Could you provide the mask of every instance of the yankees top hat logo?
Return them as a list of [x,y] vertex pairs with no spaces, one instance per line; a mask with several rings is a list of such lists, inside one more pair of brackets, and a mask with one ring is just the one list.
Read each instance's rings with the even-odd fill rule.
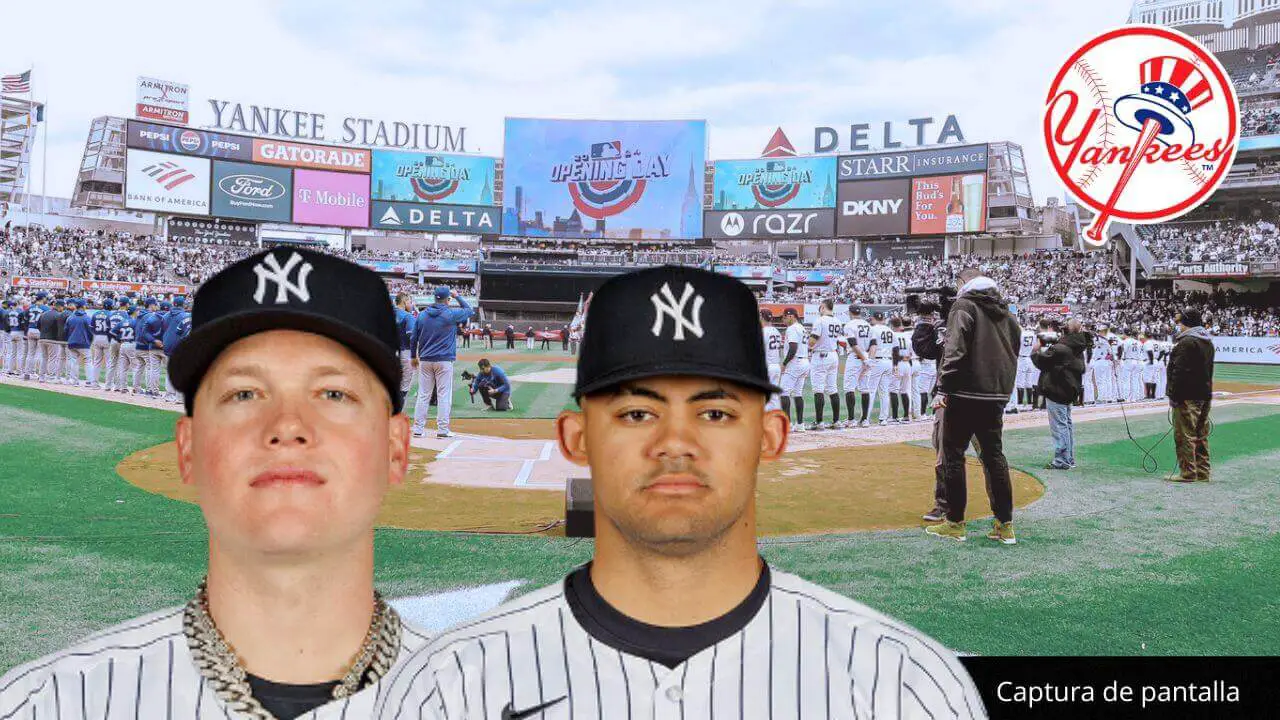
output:
[[1063,65],[1050,85],[1042,124],[1050,161],[1069,192],[1081,203],[1098,213],[1085,234],[1086,243],[1097,248],[1107,240],[1106,228],[1113,219],[1134,223],[1156,223],[1173,219],[1199,206],[1221,183],[1234,160],[1239,130],[1238,102],[1230,82],[1219,61],[1196,41],[1177,31],[1159,26],[1131,25],[1101,34],[1085,43]]

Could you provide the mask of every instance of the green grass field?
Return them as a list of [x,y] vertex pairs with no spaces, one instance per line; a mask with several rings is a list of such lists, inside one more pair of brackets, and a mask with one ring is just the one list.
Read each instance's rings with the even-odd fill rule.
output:
[[[1280,486],[1274,469],[1280,461],[1280,406],[1246,403],[1214,410],[1214,484],[1176,485],[1161,480],[1173,467],[1172,441],[1167,436],[1155,451],[1160,472],[1146,473],[1120,419],[1077,424],[1079,470],[1063,473],[1039,470],[1050,455],[1047,429],[1011,431],[1005,437],[1010,463],[1043,479],[1047,495],[1016,515],[1020,545],[1000,547],[981,538],[986,522],[971,522],[971,542],[962,545],[928,538],[916,529],[850,535],[770,539],[761,549],[770,562],[901,618],[961,651],[983,654],[1173,655],[1272,654],[1280,644],[1280,597],[1274,592],[1280,569]],[[0,384],[0,655],[0,670],[53,650],[85,634],[150,610],[184,602],[203,572],[206,542],[199,508],[141,491],[118,478],[113,466],[128,453],[171,439],[174,414]],[[590,556],[591,542],[564,539],[382,530],[377,533],[377,582],[393,598],[514,579],[524,581],[520,593],[555,580]],[[522,404],[521,415],[549,417],[567,402],[567,386],[548,385]],[[1147,447],[1168,429],[1164,415],[1130,418],[1133,435]],[[457,415],[471,412],[463,389]],[[1276,373],[1253,373],[1277,381]],[[517,364],[502,362],[513,375]]]

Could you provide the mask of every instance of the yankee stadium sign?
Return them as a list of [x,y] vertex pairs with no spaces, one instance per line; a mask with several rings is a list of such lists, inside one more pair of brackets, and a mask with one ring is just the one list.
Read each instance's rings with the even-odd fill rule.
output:
[[211,98],[209,102],[214,118],[213,127],[252,134],[304,140],[336,142],[340,144],[457,152],[465,152],[465,127],[459,127],[421,123],[391,122],[359,117],[347,117],[342,120],[340,135],[336,140],[329,140],[325,130],[326,115],[298,110],[236,103]]

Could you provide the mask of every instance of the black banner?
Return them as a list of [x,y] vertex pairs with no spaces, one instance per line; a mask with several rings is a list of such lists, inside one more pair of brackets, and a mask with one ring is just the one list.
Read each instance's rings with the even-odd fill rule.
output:
[[1276,717],[1280,708],[1280,657],[1239,658],[1223,657],[965,657],[960,659],[972,676],[992,720],[1016,718],[1020,720],[1107,718],[1195,718],[1200,719],[1229,718],[1233,720]]
[[257,246],[256,224],[244,222],[218,222],[214,220],[182,217],[173,217],[168,220],[168,236],[171,241],[182,243],[195,243],[244,246]]
[[867,261],[891,259],[898,260],[933,259],[941,259],[944,254],[944,240],[906,240],[877,242],[863,241],[859,260]]

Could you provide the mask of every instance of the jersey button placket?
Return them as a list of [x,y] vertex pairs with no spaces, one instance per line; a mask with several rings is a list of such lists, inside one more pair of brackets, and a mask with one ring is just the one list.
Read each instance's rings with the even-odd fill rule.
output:
[[683,699],[683,694],[681,688],[677,686],[670,686],[665,689],[663,694],[667,700],[673,703],[680,703]]

